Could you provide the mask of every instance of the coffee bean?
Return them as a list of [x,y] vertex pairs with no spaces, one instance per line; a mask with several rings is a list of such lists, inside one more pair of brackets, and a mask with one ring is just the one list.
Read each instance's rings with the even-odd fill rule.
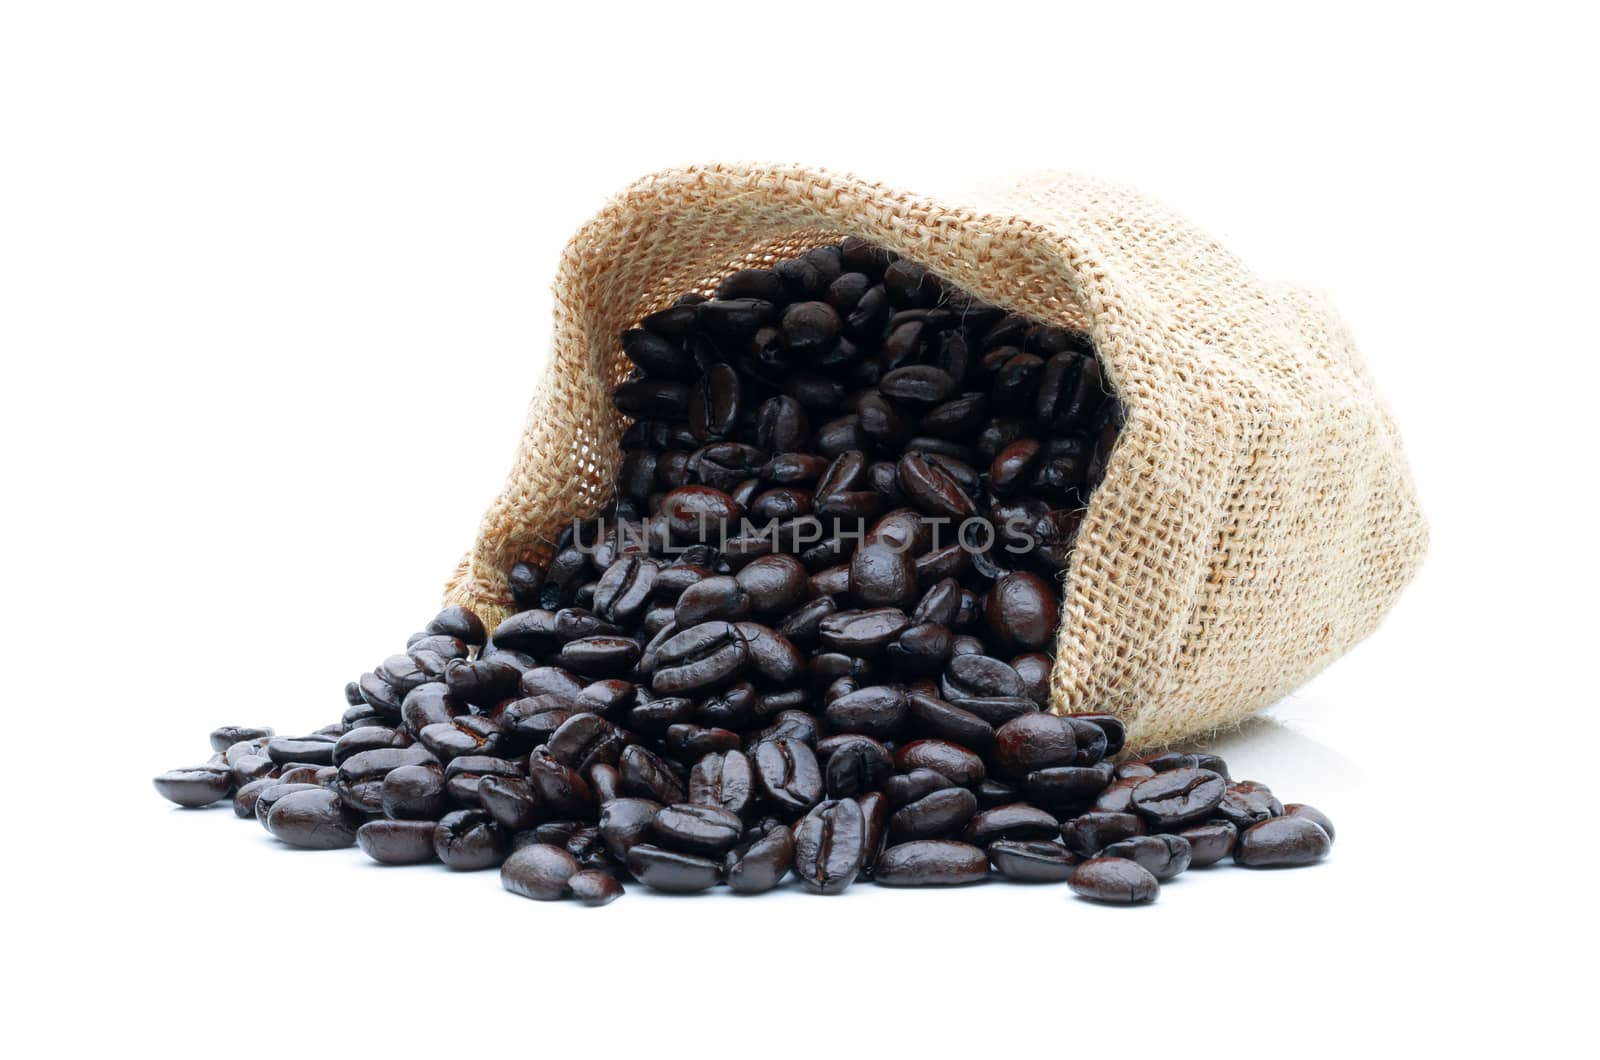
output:
[[380,800],[382,810],[389,818],[435,821],[447,811],[448,805],[442,769],[435,765],[407,765],[394,768],[384,775],[381,788]]
[[570,894],[570,880],[581,871],[577,859],[564,849],[558,846],[536,843],[517,850],[506,858],[500,869],[502,888],[523,897],[545,901],[561,900]]
[[338,849],[353,845],[360,819],[343,804],[338,792],[318,787],[289,792],[272,803],[266,819],[267,828],[274,837],[287,844],[306,849]]
[[918,598],[915,564],[911,555],[888,544],[870,544],[857,550],[849,566],[849,592],[859,603],[868,608],[877,607],[910,608]]
[[863,734],[881,739],[891,738],[901,731],[910,716],[909,704],[904,693],[897,688],[887,685],[878,685],[865,688],[841,697],[828,705],[824,713],[830,725],[842,732]]
[[977,814],[978,802],[972,792],[962,787],[947,787],[933,791],[903,805],[889,816],[887,837],[891,844],[918,839],[942,837],[957,834]]
[[1021,882],[1058,882],[1067,879],[1078,862],[1076,857],[1060,843],[1044,840],[1020,840],[1002,839],[989,844],[987,848],[988,857],[994,868],[1009,879]]
[[1132,790],[1131,800],[1134,810],[1159,827],[1171,829],[1204,819],[1218,808],[1227,786],[1221,777],[1209,770],[1195,769],[1177,769],[1147,778]]
[[977,751],[986,751],[994,741],[995,731],[984,719],[971,712],[953,705],[933,695],[911,692],[907,697],[912,726],[923,736],[961,745]]
[[169,771],[154,778],[154,785],[161,796],[180,806],[197,807],[209,805],[227,797],[236,786],[232,770],[223,765],[203,765],[182,769]]
[[810,746],[793,737],[765,740],[755,746],[753,757],[757,781],[764,796],[791,814],[797,815],[806,812],[821,799],[824,788],[821,769]]
[[1333,842],[1319,824],[1307,816],[1281,816],[1266,819],[1249,826],[1240,833],[1233,854],[1238,864],[1250,867],[1279,867],[1311,864],[1326,857]]
[[488,813],[474,808],[447,813],[437,824],[434,833],[434,846],[437,857],[450,869],[461,871],[473,871],[492,867],[501,863],[509,852],[509,837]]
[[1058,609],[1055,595],[1048,582],[1037,575],[1024,572],[1012,572],[997,579],[989,592],[985,610],[985,619],[989,632],[1004,651],[1030,652],[1045,649],[1054,643],[1058,621]]
[[682,782],[662,758],[641,745],[632,745],[624,749],[619,761],[623,789],[630,795],[650,799],[663,805],[686,801],[687,793]]
[[756,894],[771,890],[780,884],[793,865],[795,845],[793,835],[788,828],[780,825],[768,829],[742,851],[730,854],[727,864],[727,884],[737,894]]
[[542,821],[545,811],[537,790],[528,779],[520,777],[487,776],[480,779],[477,789],[478,799],[483,809],[509,834],[530,829]]
[[[1029,797],[1043,803],[1055,805],[1077,805],[1094,799],[1111,784],[1112,769],[1107,762],[1094,766],[1055,766],[1031,772],[1026,775],[1025,784]],[[1129,806],[1125,805],[1117,812],[1126,812]],[[1110,809],[1096,804],[1095,809]]]
[[715,806],[684,803],[665,807],[658,812],[653,822],[653,833],[659,843],[671,849],[706,855],[719,855],[733,846],[738,840],[742,831],[742,823],[737,814]]
[[874,878],[878,883],[889,886],[949,886],[982,882],[989,875],[989,860],[983,850],[966,843],[948,840],[925,839],[890,846],[878,858]]
[[1073,764],[1077,756],[1077,746],[1070,720],[1049,714],[1037,713],[1024,715],[1007,722],[995,730],[994,759],[1002,772],[1011,778],[1021,779],[1036,771]]
[[940,740],[918,740],[904,746],[896,752],[896,767],[903,771],[924,768],[940,773],[957,785],[968,785],[984,779],[985,769],[981,758],[965,748]]
[[1085,861],[1074,869],[1068,879],[1068,886],[1077,894],[1086,898],[1110,904],[1136,904],[1153,902],[1159,894],[1159,884],[1155,876],[1142,866],[1124,858],[1104,857]]
[[229,725],[216,728],[210,733],[209,742],[213,751],[225,751],[233,745],[240,742],[272,737],[276,734],[271,727],[250,727]]
[[872,658],[882,654],[889,644],[909,627],[911,621],[904,612],[894,608],[875,608],[864,610],[835,612],[824,617],[818,627],[818,636],[823,646],[831,650],[862,658]]
[[1238,837],[1238,829],[1229,821],[1213,821],[1200,825],[1192,826],[1177,833],[1191,844],[1191,868],[1208,867],[1219,862],[1233,851]]
[[748,650],[744,640],[732,624],[724,621],[710,621],[692,627],[671,637],[658,649],[652,687],[658,695],[685,695],[711,689],[734,679],[748,661]]
[[327,737],[286,738],[278,737],[270,740],[266,746],[268,757],[280,766],[292,763],[311,765],[332,765],[335,740]]
[[755,797],[755,777],[749,758],[738,749],[725,752],[714,752],[701,757],[689,775],[688,801],[696,805],[718,807],[741,817],[750,809]]
[[1065,821],[1061,827],[1061,838],[1069,850],[1081,857],[1093,858],[1108,845],[1133,836],[1146,834],[1146,827],[1138,816],[1128,813],[1089,812]]
[[627,855],[626,866],[632,875],[651,888],[669,893],[693,893],[706,890],[716,885],[719,877],[719,868],[716,862],[700,856],[673,851],[647,843],[632,846]]
[[1266,786],[1254,782],[1244,781],[1227,785],[1219,803],[1215,808],[1216,816],[1231,822],[1242,831],[1256,823],[1284,814],[1284,807]]
[[1322,828],[1328,836],[1331,843],[1336,837],[1333,823],[1325,814],[1310,805],[1300,804],[1286,804],[1283,808],[1283,816],[1309,819]]
[[1012,803],[987,809],[976,815],[968,824],[962,836],[966,841],[982,846],[1001,839],[1033,840],[1054,838],[1060,831],[1060,824],[1054,816],[1043,810],[1025,803]]
[[818,894],[839,894],[854,881],[865,860],[865,821],[859,804],[850,799],[821,801],[796,824],[794,830],[795,845],[794,870],[805,889]]
[[434,860],[436,856],[434,845],[435,822],[418,820],[375,820],[364,823],[357,829],[355,838],[359,848],[373,860],[381,864],[396,865],[419,864]]
[[818,744],[818,752],[825,762],[824,771],[825,791],[830,798],[852,798],[877,790],[894,771],[893,756],[881,742],[866,735],[847,733],[828,738]]
[[608,904],[625,894],[623,886],[611,873],[597,870],[585,870],[572,875],[567,882],[568,892],[585,906],[596,907]]
[[1144,867],[1160,882],[1178,875],[1190,866],[1192,854],[1188,840],[1179,835],[1160,834],[1131,837],[1108,845],[1102,850],[1101,857],[1125,858]]

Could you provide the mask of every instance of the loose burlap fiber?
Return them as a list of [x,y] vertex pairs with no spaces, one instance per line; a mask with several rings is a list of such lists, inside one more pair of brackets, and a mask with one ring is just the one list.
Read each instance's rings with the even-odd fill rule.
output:
[[599,509],[611,491],[625,420],[611,406],[608,390],[629,373],[619,333],[688,290],[706,292],[732,270],[856,235],[922,263],[955,285],[1035,319],[1087,329],[1127,410],[1126,425],[1086,515],[1066,579],[1051,702],[1057,711],[1106,710],[1127,721],[1131,747],[1154,747],[1235,725],[1311,677],[1375,628],[1420,564],[1428,534],[1395,428],[1343,324],[1317,295],[1261,280],[1214,240],[1139,193],[1075,175],[1047,172],[946,202],[846,176],[794,166],[711,165],[659,173],[634,184],[576,233],[562,256],[555,287],[552,361],[532,404],[510,477],[448,587],[445,601],[473,607],[491,626],[508,613],[507,570],[517,560],[542,560],[566,522]]

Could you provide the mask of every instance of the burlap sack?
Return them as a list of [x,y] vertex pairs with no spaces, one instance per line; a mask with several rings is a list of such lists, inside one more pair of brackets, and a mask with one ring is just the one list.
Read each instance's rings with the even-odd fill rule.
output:
[[543,559],[563,525],[602,506],[611,490],[624,423],[607,394],[629,371],[619,333],[688,290],[707,293],[724,274],[854,234],[892,249],[983,298],[1040,320],[1088,329],[1127,411],[1127,422],[1086,515],[1067,576],[1051,698],[1055,710],[1112,710],[1128,722],[1131,746],[1154,747],[1237,724],[1309,678],[1374,629],[1419,565],[1428,537],[1397,433],[1344,326],[1317,295],[1262,281],[1219,244],[1137,192],[1068,174],[1046,172],[947,203],[820,170],[786,166],[710,165],[647,176],[609,204],[569,242],[556,277],[553,351],[505,488],[485,513],[476,542],[448,585],[445,601],[475,608],[491,626],[507,613],[506,571],[517,560]]

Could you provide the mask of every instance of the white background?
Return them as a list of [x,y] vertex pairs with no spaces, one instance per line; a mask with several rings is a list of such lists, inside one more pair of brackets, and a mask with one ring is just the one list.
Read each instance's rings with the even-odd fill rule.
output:
[[[1295,5],[1078,10],[1055,4],[654,5],[78,4],[0,6],[0,425],[4,450],[5,898],[0,1030],[10,1056],[167,1046],[240,1057],[383,1044],[387,1055],[651,1051],[710,1033],[700,1055],[1036,1055],[1213,1047],[1291,1056],[1373,1047],[1534,1051],[1566,1042],[1593,999],[1594,744],[1596,385],[1593,29],[1558,9]],[[500,892],[496,875],[378,869],[356,852],[289,853],[227,811],[175,811],[152,793],[149,776],[202,758],[216,723],[271,723],[287,734],[337,718],[343,682],[397,648],[425,619],[505,471],[546,350],[550,282],[562,243],[613,191],[672,163],[744,158],[828,165],[925,191],[1046,165],[1134,182],[1193,216],[1266,274],[1326,288],[1344,311],[1402,428],[1435,537],[1429,561],[1380,634],[1223,746],[1236,771],[1331,813],[1341,833],[1327,865],[1299,872],[1189,874],[1146,910],[1097,909],[1056,887],[672,901],[634,892],[603,911],[523,902]]]

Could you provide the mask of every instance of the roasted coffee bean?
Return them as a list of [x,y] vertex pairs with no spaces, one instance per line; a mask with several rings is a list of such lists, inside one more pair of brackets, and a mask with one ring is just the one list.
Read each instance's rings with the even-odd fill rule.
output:
[[1068,719],[1045,713],[1034,713],[1015,718],[996,729],[994,736],[994,760],[1003,774],[1019,780],[1036,771],[1073,764],[1077,758],[1077,746],[1072,726]]
[[911,453],[901,458],[897,467],[899,488],[916,508],[928,515],[956,520],[964,520],[977,514],[977,508],[973,501],[946,469],[920,453]]
[[623,789],[630,795],[649,799],[662,804],[671,804],[686,801],[687,795],[684,785],[662,758],[640,745],[632,745],[624,749],[619,761]]
[[1330,818],[1314,807],[1304,804],[1285,804],[1283,808],[1283,816],[1304,818],[1312,821],[1320,827],[1328,835],[1330,843],[1336,838],[1334,826]]
[[883,790],[892,809],[903,807],[934,792],[943,790],[958,785],[942,772],[923,767],[914,767],[889,778],[883,783]]
[[154,778],[154,785],[163,798],[184,807],[197,807],[209,805],[227,797],[236,786],[232,770],[224,765],[204,765],[169,771]]
[[271,810],[278,800],[298,791],[320,790],[320,786],[312,782],[308,773],[306,780],[284,780],[282,777],[259,790],[254,799],[254,814],[257,821],[264,829],[268,827],[268,822]]
[[1213,821],[1187,828],[1177,833],[1191,844],[1191,867],[1198,868],[1214,865],[1233,852],[1238,836],[1238,829],[1229,821]]
[[274,777],[263,777],[240,786],[235,792],[232,799],[232,807],[236,816],[242,819],[254,819],[256,803],[262,792],[280,782]]
[[1025,803],[1012,803],[991,808],[978,813],[968,824],[962,836],[966,841],[982,846],[1001,839],[1029,840],[1054,838],[1060,831],[1060,824],[1054,816],[1043,810]]
[[753,759],[758,785],[764,796],[791,814],[804,813],[821,799],[824,789],[823,775],[812,747],[797,739],[785,737],[761,741],[754,747]]
[[627,674],[639,660],[641,652],[638,644],[629,638],[610,636],[594,636],[571,641],[563,645],[558,656],[559,664],[564,668],[589,677],[602,677],[621,676]]
[[413,746],[404,748],[384,747],[360,752],[348,757],[336,770],[336,788],[349,808],[366,813],[382,813],[384,782],[388,774],[398,768],[417,766],[439,768],[439,761],[423,747]]
[[418,742],[442,762],[448,762],[458,757],[468,755],[496,755],[501,751],[502,729],[500,723],[486,716],[466,715],[426,726],[417,735]]
[[656,654],[656,668],[652,678],[652,688],[659,695],[688,695],[709,690],[734,679],[748,662],[748,650],[745,642],[733,625],[724,621],[709,621],[679,632],[661,645]]
[[477,788],[478,800],[484,810],[509,834],[531,829],[544,819],[544,809],[538,793],[529,780],[521,777],[486,776],[480,779]]
[[1092,766],[1100,763],[1104,757],[1109,743],[1105,730],[1101,727],[1090,722],[1069,716],[1062,717],[1072,727],[1076,748],[1074,763],[1081,766]]
[[1267,786],[1249,781],[1243,781],[1228,785],[1215,809],[1215,816],[1229,821],[1242,831],[1256,823],[1284,814],[1284,808]]
[[429,725],[449,722],[453,718],[468,712],[468,707],[453,696],[443,682],[433,682],[421,686],[406,695],[402,703],[401,714],[405,728],[414,736]]
[[1030,709],[1038,706],[1026,697],[1027,687],[1020,675],[1005,662],[985,655],[958,654],[951,658],[941,679],[941,688],[945,698],[953,702],[968,698],[1001,697],[1021,699],[1030,704]]
[[1188,840],[1179,835],[1158,834],[1131,837],[1108,845],[1101,852],[1102,857],[1126,858],[1144,867],[1159,881],[1165,881],[1183,872],[1190,866],[1192,854]]
[[726,752],[714,752],[701,757],[690,773],[688,793],[688,801],[696,805],[717,807],[741,816],[751,808],[755,797],[755,783],[753,770],[749,759],[739,750],[730,750]]
[[1159,884],[1155,876],[1142,866],[1125,858],[1105,857],[1088,860],[1077,866],[1068,877],[1068,886],[1077,894],[1085,898],[1111,904],[1140,904],[1154,901],[1159,893]]
[[1217,809],[1227,787],[1222,778],[1209,770],[1195,769],[1177,769],[1147,778],[1132,790],[1131,800],[1134,811],[1161,828],[1172,829],[1204,819]]
[[407,765],[395,768],[384,775],[380,795],[381,807],[386,816],[396,819],[436,820],[446,812],[449,806],[442,769],[436,765]]
[[922,768],[930,769],[943,775],[956,784],[966,786],[982,780],[986,773],[982,758],[967,749],[945,741],[928,739],[915,741],[905,745],[896,752],[896,766],[901,772]]
[[878,857],[874,874],[875,881],[886,886],[954,886],[980,882],[988,877],[989,861],[983,850],[967,843],[940,839],[922,839],[890,846]]
[[839,894],[854,881],[865,860],[865,820],[859,804],[849,799],[823,801],[813,808],[794,827],[795,848],[794,872],[806,889],[816,894]]
[[424,630],[427,635],[451,637],[458,639],[469,645],[482,645],[486,638],[486,631],[483,623],[477,614],[461,606],[451,606],[443,609],[428,623]]
[[289,792],[273,802],[266,818],[267,830],[277,839],[292,846],[308,849],[338,849],[353,845],[360,818],[346,807],[336,791],[318,787],[306,789]]
[[986,751],[993,742],[995,731],[984,719],[971,712],[948,703],[934,695],[911,691],[907,696],[912,728],[920,735],[961,745],[979,751]]
[[887,646],[909,627],[911,621],[904,612],[894,608],[874,608],[874,609],[837,612],[824,617],[818,627],[820,643],[827,649],[862,658],[873,658],[883,653]]
[[636,878],[651,888],[669,893],[693,893],[706,890],[716,885],[719,877],[719,867],[716,862],[704,857],[670,850],[647,843],[639,843],[628,851],[626,863],[628,871]]
[[[526,775],[546,812],[556,818],[582,818],[592,814],[594,805],[593,794],[581,772],[559,761],[547,749],[537,748],[530,754],[526,764]],[[625,788],[627,784],[626,753],[622,760]],[[459,758],[447,768],[447,772],[462,762]]]
[[903,729],[911,713],[906,695],[895,686],[879,685],[864,688],[835,700],[826,707],[825,715],[830,725],[838,731],[865,735],[883,739],[893,738]]
[[606,848],[615,859],[625,863],[629,849],[648,838],[656,815],[660,810],[662,805],[649,799],[637,798],[619,798],[603,803],[599,817],[599,831]]
[[435,822],[430,820],[375,820],[364,823],[357,829],[355,837],[357,846],[373,860],[382,864],[395,865],[419,864],[434,860],[436,856],[434,845]]
[[671,849],[706,855],[719,855],[732,847],[739,839],[743,825],[738,815],[721,807],[684,803],[665,807],[657,813],[652,826],[654,836],[659,843]]
[[825,789],[829,798],[852,798],[879,789],[884,781],[895,771],[892,755],[882,743],[868,736],[857,734],[845,734],[829,738],[819,744],[818,751],[825,759],[824,773]]
[[458,810],[445,815],[435,827],[434,844],[436,855],[448,868],[461,871],[473,871],[492,867],[501,863],[509,851],[509,837],[487,812],[480,810]]
[[450,800],[458,807],[479,807],[478,785],[485,776],[520,776],[523,771],[519,763],[493,756],[467,755],[452,759],[444,768],[445,791]]
[[1061,844],[1046,840],[1018,840],[1002,839],[989,844],[987,848],[988,857],[994,868],[1009,879],[1021,882],[1058,882],[1067,879],[1078,862],[1077,858]]
[[978,803],[972,792],[963,787],[947,787],[933,791],[903,805],[889,816],[887,836],[888,842],[894,844],[916,839],[943,837],[958,834],[978,811]]
[[334,745],[332,765],[339,766],[356,754],[369,750],[404,747],[412,742],[411,736],[401,731],[378,725],[368,725],[352,730],[339,738]]
[[680,629],[686,629],[713,620],[736,621],[749,616],[752,610],[752,599],[731,576],[712,576],[689,586],[679,596],[674,609],[674,620]]
[[918,599],[918,591],[914,558],[907,552],[885,543],[867,545],[857,550],[849,565],[849,592],[864,608],[889,607],[908,610]]
[[586,906],[597,907],[608,904],[624,894],[624,887],[610,872],[589,869],[576,873],[568,879],[567,884],[571,896]]
[[271,727],[249,727],[228,725],[216,728],[209,734],[209,742],[213,751],[225,751],[238,742],[270,738],[276,734]]
[[1030,798],[1042,803],[1053,805],[1076,805],[1090,802],[1103,792],[1112,781],[1112,769],[1107,762],[1094,766],[1055,766],[1028,773],[1025,779],[1026,790]]
[[623,737],[609,721],[594,713],[578,713],[571,716],[548,738],[547,749],[553,758],[583,774],[596,765],[614,765],[618,761],[625,742]]
[[570,894],[570,882],[581,870],[577,859],[563,848],[549,844],[535,843],[518,849],[503,861],[500,871],[501,882],[504,889],[523,897],[545,901],[561,900]]
[[278,737],[270,740],[266,746],[267,755],[276,764],[332,765],[336,740],[329,737],[288,738]]
[[1133,836],[1145,834],[1147,830],[1141,818],[1130,813],[1089,812],[1067,820],[1061,826],[1061,838],[1069,850],[1081,857],[1092,858],[1108,845]]
[[664,743],[665,750],[677,761],[693,763],[705,754],[723,752],[738,749],[742,743],[738,734],[726,729],[688,724],[668,726]]
[[[1050,688],[1050,680],[1053,664],[1050,658],[1042,653],[1027,653],[1013,658],[1009,664],[1022,677],[1026,687],[1026,695],[1042,707],[1048,704]],[[1102,732],[1099,741],[1103,749],[1107,741]]]
[[1319,824],[1307,816],[1278,816],[1259,821],[1240,832],[1232,855],[1238,864],[1250,867],[1284,867],[1310,864],[1325,858],[1331,849],[1332,840]]
[[789,872],[793,864],[795,847],[793,833],[786,827],[779,825],[767,829],[744,849],[731,852],[726,860],[726,875],[729,888],[737,894],[752,894],[763,893],[777,887]]
[[740,622],[734,624],[739,637],[743,640],[752,678],[770,685],[789,686],[801,682],[806,674],[806,659],[789,639],[767,626],[748,622]]

